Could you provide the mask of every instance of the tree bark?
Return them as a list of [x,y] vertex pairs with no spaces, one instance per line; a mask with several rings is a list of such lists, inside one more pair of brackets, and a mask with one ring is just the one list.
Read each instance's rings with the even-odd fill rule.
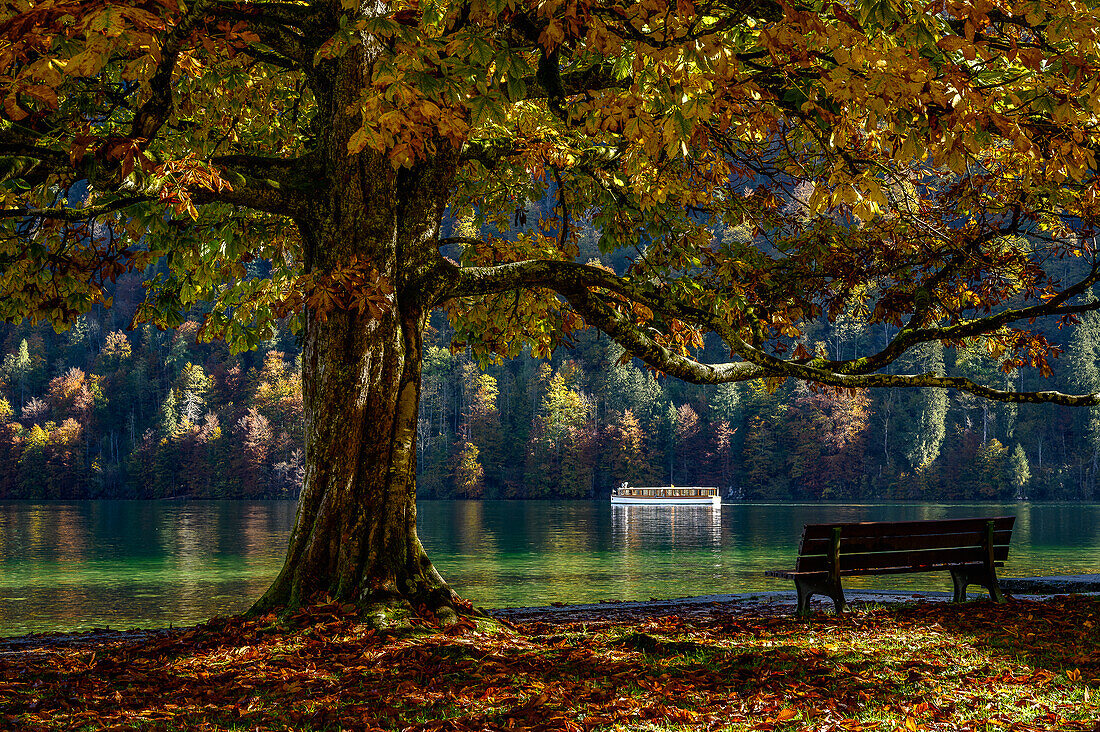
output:
[[456,596],[426,556],[416,531],[416,434],[421,386],[423,332],[441,286],[438,280],[438,230],[457,164],[457,152],[438,140],[431,157],[410,168],[396,169],[385,156],[369,150],[349,156],[346,142],[360,123],[358,114],[349,114],[370,76],[368,52],[364,49],[319,65],[312,79],[320,107],[332,111],[317,116],[334,122],[321,133],[325,172],[313,211],[299,220],[308,271],[330,271],[353,262],[374,270],[394,288],[391,306],[380,319],[351,306],[324,312],[308,311],[303,357],[303,383],[306,430],[305,478],[285,563],[278,577],[252,610],[264,611],[279,607],[293,608],[323,597],[356,604],[365,615],[398,607],[423,613],[425,609],[445,620],[454,617]]
[[339,313],[322,322],[312,321],[304,346],[303,373],[306,420],[306,467],[305,482],[283,570],[255,608],[262,611],[277,606],[297,607],[321,596],[370,608],[407,602],[414,609],[425,607],[440,616],[452,612],[456,597],[426,555],[416,532],[415,437],[420,391],[423,316],[399,306],[380,321],[354,313]]

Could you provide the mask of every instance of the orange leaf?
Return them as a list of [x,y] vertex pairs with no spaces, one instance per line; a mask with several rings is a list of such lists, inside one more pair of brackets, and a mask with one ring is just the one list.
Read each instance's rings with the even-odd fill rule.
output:
[[12,121],[19,121],[29,116],[18,104],[14,95],[10,95],[4,99],[4,109]]

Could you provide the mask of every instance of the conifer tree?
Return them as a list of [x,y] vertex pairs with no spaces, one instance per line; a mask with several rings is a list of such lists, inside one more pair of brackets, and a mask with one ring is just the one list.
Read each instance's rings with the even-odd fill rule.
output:
[[[939,457],[946,433],[946,418],[948,410],[948,396],[943,390],[922,389],[907,395],[906,408],[909,418],[906,422],[912,428],[906,429],[900,425],[896,433],[910,467],[913,471],[919,471],[927,467]],[[911,368],[920,373],[944,374],[943,346],[938,343],[927,343],[915,348],[912,353]]]
[[[1071,387],[1091,391],[1100,391],[1100,367],[1098,363],[1100,352],[1100,320],[1095,313],[1087,313],[1080,319],[1071,336],[1065,357]],[[1076,413],[1073,420],[1079,446],[1078,450],[1083,468],[1080,491],[1083,496],[1091,496],[1096,492],[1098,467],[1100,463],[1100,408],[1092,407]]]
[[1019,499],[1026,498],[1030,479],[1030,471],[1026,454],[1022,446],[1017,444],[1010,457],[1009,478],[1011,486],[1014,492],[1012,497]]
[[4,379],[10,384],[18,388],[18,397],[21,405],[27,398],[27,389],[29,377],[34,366],[30,356],[28,343],[26,339],[22,339],[16,352],[5,356],[2,367]]

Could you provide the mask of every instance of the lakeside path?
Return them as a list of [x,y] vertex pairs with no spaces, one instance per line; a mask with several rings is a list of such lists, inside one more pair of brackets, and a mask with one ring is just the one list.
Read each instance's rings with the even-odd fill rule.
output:
[[500,624],[463,621],[449,628],[423,627],[424,632],[380,633],[359,621],[353,607],[334,604],[306,607],[289,618],[218,618],[191,628],[29,636],[0,640],[0,730],[302,730],[382,732],[560,732],[991,732],[1100,732],[1100,597],[1091,595],[1017,596],[1001,605],[979,599],[961,606],[948,603],[948,593],[851,593],[852,612],[795,618],[793,591],[644,602],[493,610]]
[[[793,589],[759,592],[718,594],[670,599],[654,599],[647,601],[619,601],[489,609],[483,610],[491,617],[517,623],[534,621],[566,623],[599,621],[610,622],[629,622],[636,619],[666,615],[699,616],[715,612],[766,617],[793,616],[797,603]],[[0,656],[38,649],[125,645],[188,629],[182,626],[169,629],[99,629],[75,632],[39,633],[16,636],[0,637]],[[1080,574],[1048,577],[1001,578],[1002,590],[1012,598],[1033,601],[1064,594],[1100,594],[1100,574]],[[942,591],[903,591],[845,590],[846,600],[854,608],[917,602],[950,602],[953,593]],[[819,596],[812,601],[812,609],[819,614],[832,610],[831,600]],[[985,598],[984,592],[970,592],[969,599]]]
[[[487,611],[491,616],[513,621],[527,621],[532,620],[570,622],[589,620],[620,620],[629,618],[672,614],[695,615],[720,610],[727,613],[777,617],[793,615],[797,604],[793,590],[775,590],[762,592],[719,594],[672,599],[655,599],[648,601],[620,601],[582,604],[557,604],[549,606],[491,609]],[[1038,601],[1051,596],[1070,594],[1100,594],[1100,573],[1042,577],[1000,578],[1001,588],[1007,595],[1020,600]],[[923,601],[932,602],[950,602],[953,593],[944,591],[909,591],[845,590],[846,601],[854,608]],[[812,602],[813,611],[820,613],[832,608],[832,601],[817,595]],[[968,592],[969,599],[986,598],[985,592]]]

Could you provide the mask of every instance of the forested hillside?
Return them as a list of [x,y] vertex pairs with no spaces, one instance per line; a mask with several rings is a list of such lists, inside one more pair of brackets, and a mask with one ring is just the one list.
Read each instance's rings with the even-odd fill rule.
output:
[[[732,498],[755,499],[1095,499],[1100,420],[1098,410],[992,403],[961,395],[931,390],[835,392],[792,382],[692,386],[620,361],[621,350],[593,331],[580,331],[573,346],[548,361],[525,356],[480,368],[463,350],[452,354],[446,318],[439,316],[430,335],[418,436],[419,486],[421,497],[588,498],[606,494],[616,482],[720,485]],[[234,355],[221,343],[197,343],[199,322],[185,322],[176,332],[125,328],[142,294],[137,276],[121,279],[114,289],[114,308],[85,315],[72,330],[58,334],[48,327],[0,325],[0,498],[178,497],[213,498],[296,497],[302,474],[300,361],[295,336],[277,331],[257,350]],[[1047,334],[1065,349],[1045,383],[1014,383],[1020,389],[1100,390],[1098,318],[1090,314],[1078,325]],[[937,347],[925,346],[896,371],[968,374],[998,386],[1010,379],[990,355]],[[855,318],[842,317],[831,325],[823,323],[806,339],[806,348],[824,348],[839,358],[891,335],[888,325],[864,329]],[[725,358],[718,348],[708,344],[710,360]]]

